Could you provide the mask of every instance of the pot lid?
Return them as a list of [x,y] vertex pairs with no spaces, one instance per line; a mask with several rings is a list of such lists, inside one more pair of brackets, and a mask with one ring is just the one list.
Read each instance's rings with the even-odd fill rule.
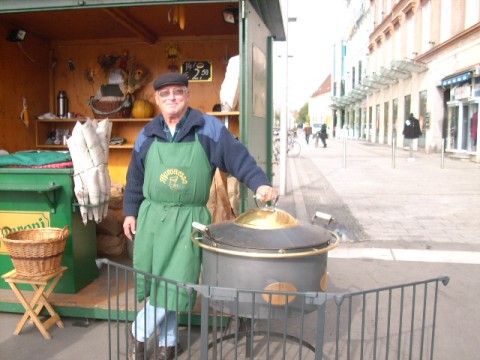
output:
[[257,208],[257,209],[246,211],[234,220],[234,224],[245,227],[262,230],[283,229],[293,227],[298,225],[298,220],[288,213],[282,210],[275,208]]
[[246,212],[233,221],[226,221],[208,226],[209,236],[204,238],[203,242],[211,242],[214,246],[247,251],[251,249],[257,251],[261,250],[265,251],[294,250],[304,249],[309,252],[312,248],[320,248],[328,246],[333,236],[328,230],[319,225],[300,221],[284,211],[279,209],[260,208],[255,210],[251,210]]

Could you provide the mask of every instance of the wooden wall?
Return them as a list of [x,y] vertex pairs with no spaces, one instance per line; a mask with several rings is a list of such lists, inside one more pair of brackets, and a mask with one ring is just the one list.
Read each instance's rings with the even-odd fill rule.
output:
[[[11,153],[19,151],[35,149],[35,124],[34,119],[38,115],[48,111],[48,103],[50,87],[49,80],[49,44],[45,41],[40,39],[33,34],[29,34],[27,40],[20,43],[6,41],[8,33],[7,28],[0,25],[0,142],[0,149],[6,150]],[[26,129],[20,118],[23,97],[26,97],[30,119],[30,125]]]
[[[191,106],[205,112],[212,111],[213,105],[220,102],[219,95],[221,85],[224,79],[227,62],[226,56],[238,55],[238,39],[224,38],[220,37],[210,38],[190,38],[184,39],[180,38],[162,41],[152,45],[113,39],[111,43],[107,42],[101,43],[62,43],[54,44],[53,48],[58,62],[54,72],[54,83],[53,96],[55,97],[59,90],[65,90],[69,98],[70,106],[70,111],[92,116],[93,114],[87,103],[88,99],[94,95],[104,81],[104,74],[97,62],[97,56],[104,54],[121,54],[126,51],[139,62],[148,68],[153,74],[152,80],[141,90],[135,94],[135,98],[148,100],[154,104],[152,82],[155,77],[163,73],[171,71],[168,67],[169,62],[166,56],[166,49],[169,44],[174,44],[178,46],[181,57],[176,63],[180,66],[183,61],[206,60],[212,62],[213,72],[213,80],[209,82],[191,82],[189,87],[191,94]],[[91,66],[95,69],[95,81],[92,87],[84,77],[84,71]],[[68,65],[69,58],[75,65],[75,70],[69,70]]]
[[[105,54],[121,54],[125,51],[152,72],[152,80],[141,90],[135,93],[135,98],[148,100],[154,105],[152,82],[155,77],[169,71],[166,49],[170,43],[178,46],[181,57],[176,63],[180,67],[183,61],[202,60],[212,62],[213,76],[212,82],[191,82],[189,87],[190,91],[190,105],[204,112],[212,111],[213,105],[221,102],[219,97],[221,85],[224,79],[228,58],[239,53],[238,36],[224,36],[164,39],[152,45],[125,39],[109,39],[101,42],[84,40],[49,43],[29,34],[28,38],[19,44],[24,48],[25,54],[18,44],[0,40],[0,78],[3,82],[0,86],[0,148],[12,153],[36,148],[35,135],[35,120],[39,115],[49,112],[55,113],[56,96],[60,90],[66,91],[69,101],[69,111],[93,118],[93,113],[88,104],[89,98],[94,95],[105,81],[105,76],[97,61],[98,56]],[[109,163],[112,180],[124,183],[126,170],[131,154],[131,149],[111,149]],[[27,99],[30,118],[30,125],[28,129],[22,123],[20,117],[23,95]],[[94,83],[90,84],[85,77],[85,72],[89,67],[94,69]],[[0,38],[5,39],[7,35],[6,30],[0,26]],[[133,132],[139,132],[141,125],[131,126]],[[115,135],[116,126],[121,125],[116,123],[111,135]],[[155,105],[155,116],[158,111]]]

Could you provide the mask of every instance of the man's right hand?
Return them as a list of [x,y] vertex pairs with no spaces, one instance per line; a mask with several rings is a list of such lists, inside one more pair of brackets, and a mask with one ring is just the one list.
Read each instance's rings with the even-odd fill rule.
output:
[[134,240],[134,236],[136,232],[136,218],[133,216],[128,216],[126,217],[125,217],[123,225],[124,233],[129,240],[132,241]]

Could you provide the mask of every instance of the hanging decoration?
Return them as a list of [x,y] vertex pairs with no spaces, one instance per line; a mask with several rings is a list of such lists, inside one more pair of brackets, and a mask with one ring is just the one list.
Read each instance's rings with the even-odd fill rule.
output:
[[170,44],[166,47],[166,51],[167,59],[169,61],[168,68],[171,71],[178,71],[180,66],[176,63],[181,59],[181,57],[180,51],[178,45],[174,44]]
[[181,30],[184,30],[186,21],[185,9],[185,5],[177,5],[175,6],[169,10],[168,15],[167,13],[168,22],[179,26]]
[[105,76],[104,84],[117,85],[119,86],[124,95],[131,95],[141,88],[150,80],[151,72],[144,66],[134,59],[135,57],[130,56],[128,51],[124,50],[122,54],[105,54],[98,56],[97,61],[101,68],[103,69]]
[[95,81],[95,71],[94,67],[90,67],[90,66],[86,68],[84,72],[84,77],[89,83],[92,87]]

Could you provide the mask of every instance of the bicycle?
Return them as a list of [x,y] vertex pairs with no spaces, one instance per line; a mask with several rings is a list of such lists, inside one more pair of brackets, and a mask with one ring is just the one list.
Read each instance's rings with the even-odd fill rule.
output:
[[[299,143],[289,134],[287,138],[287,156],[294,158],[299,156],[299,155],[301,151],[301,147]],[[280,156],[280,137],[275,137],[273,143],[273,147],[272,158],[274,164],[279,164]]]

